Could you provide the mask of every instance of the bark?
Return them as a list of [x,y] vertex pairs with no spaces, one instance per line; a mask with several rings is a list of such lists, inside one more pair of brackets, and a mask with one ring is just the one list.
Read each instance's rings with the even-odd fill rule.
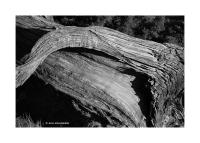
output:
[[114,30],[104,27],[93,26],[91,27],[73,27],[63,26],[54,22],[52,17],[43,17],[37,16],[33,17],[21,16],[16,18],[17,26],[17,39],[23,39],[23,41],[17,43],[17,47],[21,46],[21,51],[17,53],[18,55],[16,71],[16,88],[22,86],[29,78],[33,74],[52,86],[57,90],[63,92],[67,96],[71,96],[74,100],[73,104],[75,109],[85,113],[85,116],[92,115],[97,115],[106,121],[107,126],[148,127],[153,127],[183,126],[184,120],[183,96],[184,96],[184,48],[169,43],[163,44],[135,38]]

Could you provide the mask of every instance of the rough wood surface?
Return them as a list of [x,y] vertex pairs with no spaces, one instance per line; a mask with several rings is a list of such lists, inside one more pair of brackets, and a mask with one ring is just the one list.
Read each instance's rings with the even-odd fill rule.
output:
[[174,125],[182,125],[181,121],[184,120],[183,109],[178,107],[183,95],[184,85],[184,48],[171,44],[161,44],[151,41],[138,39],[108,28],[102,27],[71,27],[63,26],[54,22],[52,17],[25,17],[17,17],[17,27],[24,29],[29,29],[47,31],[41,38],[38,34],[39,39],[34,45],[31,50],[22,60],[23,64],[16,66],[16,88],[23,85],[30,76],[34,73],[41,79],[50,84],[58,90],[70,95],[78,101],[75,105],[78,111],[82,108],[88,112],[99,114],[107,120],[110,126],[129,126],[138,127],[153,126],[158,127]]

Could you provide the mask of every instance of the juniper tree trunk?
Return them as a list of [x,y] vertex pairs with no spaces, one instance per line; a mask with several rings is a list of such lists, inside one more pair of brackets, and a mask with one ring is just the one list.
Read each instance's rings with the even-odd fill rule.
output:
[[54,22],[53,17],[29,16],[18,16],[16,19],[17,26],[16,31],[16,39],[17,48],[21,48],[17,51],[16,84],[16,88],[22,86],[29,78],[33,74],[57,90],[73,98],[73,104],[75,109],[81,112],[88,118],[92,119],[94,115],[102,118],[106,122],[106,126],[111,126],[120,127],[124,126],[129,127],[172,127],[184,125],[184,109],[183,105],[184,93],[184,48],[168,43],[162,44],[151,41],[144,40],[132,37],[117,31],[104,27],[90,26],[92,27],[78,27],[64,26]]

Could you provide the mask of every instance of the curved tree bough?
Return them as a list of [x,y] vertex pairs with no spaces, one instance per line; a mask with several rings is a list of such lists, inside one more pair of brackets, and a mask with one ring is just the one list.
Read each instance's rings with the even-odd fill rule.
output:
[[102,27],[66,27],[54,22],[53,18],[41,17],[22,17],[17,17],[17,26],[26,29],[38,29],[49,32],[40,38],[33,47],[30,53],[24,59],[23,64],[16,67],[16,87],[22,86],[31,75],[35,72],[38,77],[64,93],[68,94],[80,102],[74,103],[77,110],[82,110],[78,107],[84,108],[88,112],[94,112],[101,115],[108,121],[108,125],[113,126],[123,126],[138,127],[153,126],[157,127],[170,126],[184,126],[180,122],[184,120],[183,109],[176,108],[180,98],[182,99],[184,87],[184,61],[183,48],[172,44],[161,44],[150,41],[138,39],[108,28]]

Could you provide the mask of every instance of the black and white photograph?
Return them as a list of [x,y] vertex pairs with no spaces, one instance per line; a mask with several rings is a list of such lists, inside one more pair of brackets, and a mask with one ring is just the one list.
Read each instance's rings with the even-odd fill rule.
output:
[[185,128],[184,67],[184,49],[185,45],[184,40],[184,35],[185,15],[75,15],[15,15],[16,40],[16,67],[15,123],[16,128],[88,128],[178,128]]
[[153,0],[125,0],[121,1],[105,0],[96,1],[92,0],[77,0],[69,1],[59,0],[53,1],[42,0],[27,1],[23,0],[13,1],[7,0],[0,3],[1,16],[0,26],[1,30],[1,50],[0,54],[1,68],[0,72],[1,78],[0,121],[1,143],[60,143],[64,142],[71,143],[144,143],[148,142],[159,143],[185,143],[200,142],[199,133],[200,126],[199,101],[199,75],[200,71],[199,64],[200,59],[199,36],[200,31],[199,6],[198,1],[169,0],[165,1]]

